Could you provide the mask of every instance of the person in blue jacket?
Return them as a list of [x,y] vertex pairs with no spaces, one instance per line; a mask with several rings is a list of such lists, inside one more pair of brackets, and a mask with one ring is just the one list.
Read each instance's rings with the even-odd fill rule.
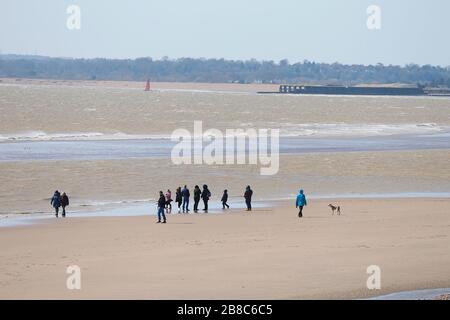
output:
[[299,208],[299,215],[298,213],[299,218],[302,218],[303,216],[302,212],[304,206],[307,206],[307,202],[306,197],[303,190],[300,190],[298,196],[297,194],[296,203],[296,208]]
[[54,193],[53,198],[52,196],[51,201],[50,203],[55,210],[55,215],[58,219],[59,209],[61,206],[61,196],[60,192],[56,190]]

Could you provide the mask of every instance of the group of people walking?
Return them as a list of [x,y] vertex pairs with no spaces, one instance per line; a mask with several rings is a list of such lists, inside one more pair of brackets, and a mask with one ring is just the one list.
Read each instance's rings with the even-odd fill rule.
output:
[[[158,223],[166,223],[167,221],[166,214],[172,213],[172,204],[173,200],[170,188],[165,194],[161,191],[159,192],[158,207],[157,216],[158,214]],[[193,210],[196,214],[199,210],[198,207],[201,199],[203,202],[203,210],[206,214],[208,211],[208,204],[211,197],[211,193],[206,183],[201,189],[197,184],[194,188],[193,193],[194,203]],[[178,209],[178,213],[189,213],[190,211],[189,207],[191,194],[187,186],[185,184],[184,188],[178,187],[175,194],[175,203]],[[251,211],[251,201],[253,193],[250,186],[247,186],[244,195],[247,208],[247,211]],[[221,200],[223,209],[229,209],[228,200],[228,190],[224,190]]]
[[[178,213],[189,213],[190,211],[189,206],[190,202],[191,192],[185,184],[184,188],[178,187],[175,194],[175,203],[178,209]],[[211,195],[207,185],[203,185],[203,192],[198,185],[196,185],[193,192],[194,198],[194,204],[193,208],[194,212],[198,212],[198,206],[201,199],[203,200],[204,206],[204,211],[208,212],[208,202]],[[172,197],[172,193],[170,189],[168,189],[165,194],[161,190],[159,195],[158,208],[164,209],[165,213],[172,213],[172,203],[174,200]]]
[[66,207],[69,206],[69,198],[65,192],[62,195],[57,189],[54,193],[53,197],[51,199],[50,203],[55,210],[55,215],[58,219],[59,213],[59,208],[63,207],[62,208],[62,217],[66,217]]
[[[163,191],[159,191],[159,197],[157,205],[158,209],[157,213],[158,217],[158,223],[167,223],[166,214],[172,213],[172,192],[168,189],[164,195]],[[197,214],[200,200],[203,200],[203,210],[206,214],[208,211],[208,204],[211,197],[211,193],[206,183],[201,189],[197,184],[194,188],[193,194],[194,202],[193,211]],[[189,207],[191,194],[187,186],[185,184],[184,188],[178,187],[175,194],[175,202],[178,209],[178,213],[189,213],[190,211]],[[50,202],[55,211],[55,216],[59,218],[59,209],[62,208],[62,217],[66,217],[66,207],[69,206],[69,198],[65,192],[61,194],[57,189],[53,195]],[[296,206],[299,210],[298,217],[303,218],[303,208],[308,204],[303,190],[300,190],[296,198]],[[250,186],[247,186],[243,196],[245,200],[247,211],[252,211],[252,202],[253,191]],[[223,210],[231,208],[228,204],[228,190],[224,190],[221,200]]]

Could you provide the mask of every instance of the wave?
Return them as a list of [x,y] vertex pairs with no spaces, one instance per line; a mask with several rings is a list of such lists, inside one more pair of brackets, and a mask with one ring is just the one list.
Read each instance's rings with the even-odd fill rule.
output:
[[320,137],[335,137],[368,136],[380,136],[422,134],[441,134],[450,131],[450,126],[440,126],[434,123],[410,124],[349,124],[345,123],[333,124],[311,123],[307,124],[295,124],[289,123],[280,125],[280,136],[289,137],[315,136]]
[[96,207],[111,206],[120,205],[131,204],[152,203],[156,201],[156,199],[150,198],[151,199],[146,199],[128,200],[108,201],[92,201],[84,203],[79,204],[78,206],[81,207]]
[[136,135],[119,132],[111,134],[102,133],[98,132],[60,133],[48,133],[41,131],[32,131],[30,132],[25,132],[13,134],[0,134],[0,142],[27,141],[83,141],[110,140],[139,140],[162,139],[170,139],[170,136],[164,135]]
[[[445,135],[450,133],[450,126],[441,126],[434,123],[408,124],[358,124],[336,123],[332,124],[316,123],[310,123],[300,124],[288,123],[270,122],[263,127],[252,123],[246,123],[244,130],[251,128],[258,129],[262,128],[275,129],[280,129],[280,137],[354,137],[404,135],[425,135],[436,134]],[[125,140],[170,140],[172,135],[162,134],[129,134],[120,132],[112,133],[89,132],[61,133],[48,133],[41,131],[26,132],[11,134],[0,134],[0,142],[29,141],[90,141]],[[204,128],[204,132],[211,128]],[[187,127],[186,129],[192,129]]]

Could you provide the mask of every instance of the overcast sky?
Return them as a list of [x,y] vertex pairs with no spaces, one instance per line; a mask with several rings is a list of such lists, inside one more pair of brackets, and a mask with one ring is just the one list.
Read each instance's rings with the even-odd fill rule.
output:
[[[280,1],[270,0],[101,0],[0,0],[0,53],[33,54],[70,57],[96,57],[119,58],[151,57],[158,58],[165,56],[172,58],[185,57],[273,60],[288,59],[292,62],[307,60],[321,62],[331,62],[372,64],[377,63],[404,65],[410,63],[450,66],[450,0],[288,0]],[[366,23],[368,16],[366,10],[372,3],[381,7],[381,30],[368,30]],[[81,11],[81,30],[69,30],[66,25],[69,15],[65,12],[70,4],[77,4]]]

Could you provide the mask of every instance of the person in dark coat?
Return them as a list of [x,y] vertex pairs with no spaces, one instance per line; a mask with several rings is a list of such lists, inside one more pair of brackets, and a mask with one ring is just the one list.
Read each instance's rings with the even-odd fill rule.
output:
[[224,191],[221,201],[222,201],[223,209],[228,208],[228,209],[230,208],[228,204],[227,205],[228,197],[228,190],[224,190]]
[[58,219],[59,209],[61,206],[61,195],[59,191],[57,189],[54,193],[53,197],[51,199],[50,203],[55,210],[55,215]]
[[247,186],[245,191],[244,196],[247,208],[247,211],[251,211],[252,210],[251,201],[253,193],[250,186]]
[[182,198],[182,205],[183,213],[187,213],[191,210],[189,210],[189,206],[190,192],[186,185],[185,185],[182,191],[181,190]]
[[176,193],[175,202],[177,203],[178,207],[178,213],[182,212],[181,211],[182,199],[182,194],[181,187],[179,187],[176,189]]
[[[161,190],[159,194],[158,205],[158,209],[157,216],[158,214],[158,219],[157,223],[166,223],[165,209],[166,203],[166,199],[164,194]],[[163,218],[163,221],[161,221],[161,218]]]
[[62,212],[62,217],[65,217],[66,215],[66,211],[65,209],[68,205],[69,207],[69,198],[65,192],[61,195],[61,206],[63,211]]
[[201,198],[201,191],[198,185],[196,185],[194,189],[194,212],[197,213],[198,211],[198,205]]
[[201,198],[202,198],[204,205],[204,207],[203,212],[204,210],[206,214],[208,211],[208,202],[211,196],[211,192],[209,190],[207,185],[203,185],[203,190],[201,194]]

